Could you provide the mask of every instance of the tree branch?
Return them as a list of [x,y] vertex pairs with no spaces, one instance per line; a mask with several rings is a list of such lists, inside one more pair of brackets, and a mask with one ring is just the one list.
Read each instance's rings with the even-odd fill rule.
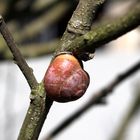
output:
[[64,16],[66,12],[70,9],[69,3],[66,1],[61,1],[59,2],[53,7],[48,11],[47,11],[39,17],[37,18],[33,21],[27,24],[21,31],[16,33],[15,35],[15,39],[19,41],[17,42],[20,42],[26,39],[31,38],[38,34],[42,29],[49,27],[49,26],[57,21]]
[[114,137],[113,136],[112,140],[123,140],[124,138],[124,134],[128,126],[132,119],[136,114],[139,110],[140,108],[140,90],[139,85],[140,83],[138,83],[135,93],[136,93],[133,101],[131,106],[130,106],[129,110],[126,114],[126,115],[123,120],[122,123],[119,128],[117,132],[116,130]]
[[[50,99],[46,98],[46,94],[45,92],[43,83],[39,84],[37,82],[33,74],[33,72],[26,62],[17,48],[15,43],[10,33],[7,28],[5,23],[2,17],[0,19],[0,31],[2,34],[14,57],[14,59],[17,64],[23,73],[28,83],[32,90],[31,93],[31,102],[22,127],[19,135],[18,140],[26,140],[24,139],[34,140],[38,138],[40,132],[45,119],[48,112],[52,104],[52,102]],[[92,31],[80,37],[79,36],[83,33],[79,32],[78,27],[80,28],[82,27],[84,31],[85,30],[84,34],[88,29],[90,29],[91,24],[88,24],[88,26],[76,26],[77,27],[77,31],[76,33],[72,32],[72,28],[68,27],[63,37],[62,42],[62,48],[58,50],[61,51],[70,51],[76,54],[77,55],[87,51],[92,52],[94,52],[94,49],[103,44],[109,42],[109,41],[114,39],[139,25],[140,17],[139,18],[140,11],[140,7],[135,9],[133,12],[129,13],[128,17],[124,18],[125,19],[119,20],[122,22],[110,24],[113,26],[109,28],[109,24],[104,27],[100,28],[93,32]],[[100,94],[95,97],[91,100],[94,100],[86,106],[90,106],[89,107],[93,104],[101,103],[103,101],[101,100],[107,94],[109,94],[104,91],[105,95]],[[85,14],[90,15],[92,10],[86,10],[85,8]],[[120,80],[120,82],[124,80],[127,76],[128,75],[124,76],[120,76],[122,80]],[[85,19],[90,21],[84,21],[90,23],[91,21],[92,20],[87,18]],[[90,2],[91,2],[91,0],[87,0],[84,4]],[[95,42],[95,48],[90,46],[94,44]],[[117,85],[119,83],[115,83],[113,86]],[[124,26],[119,25],[124,23]],[[129,75],[130,75],[134,72],[130,72]],[[122,31],[123,32],[119,33],[118,32],[118,31]],[[73,44],[73,39],[75,39],[74,43]],[[83,22],[85,18],[83,18],[82,22]],[[112,38],[112,34],[114,35]],[[107,92],[110,92],[110,88],[109,91]],[[119,29],[114,29],[117,28]],[[112,89],[113,90],[114,86]]]
[[[138,4],[132,9],[134,10],[130,10],[127,14],[128,15],[123,16],[122,18],[118,19],[111,23],[106,24],[99,26],[98,27],[93,29],[89,32],[79,37],[78,37],[67,45],[63,45],[61,48],[61,51],[68,51],[73,52],[76,56],[81,57],[79,56],[85,52],[87,52],[91,53],[95,51],[95,49],[113,40],[130,31],[140,25],[140,3]],[[89,58],[80,58],[86,61]]]
[[125,72],[117,76],[117,78],[116,78],[107,86],[101,90],[94,94],[93,95],[87,103],[78,110],[68,118],[65,120],[58,126],[52,131],[46,139],[47,140],[51,139],[57,135],[63,130],[67,127],[73,122],[77,119],[84,113],[94,105],[96,105],[101,104],[105,102],[105,97],[111,93],[119,84],[128,78],[133,74],[139,70],[140,70],[140,61],[137,63],[128,70]]
[[46,93],[44,88],[44,84],[42,83],[40,83],[34,91],[32,89],[31,98],[31,102],[29,107],[24,121],[19,135],[18,140],[37,140],[39,136],[41,130],[47,115],[51,106],[53,102],[53,101],[46,97]]
[[97,9],[102,4],[106,1],[104,0],[80,0],[78,5],[72,16],[72,17],[69,22],[67,28],[68,32],[71,32],[77,34],[84,34],[91,29],[91,27],[93,20],[94,17]]
[[6,42],[14,57],[14,59],[17,64],[21,70],[25,77],[31,89],[31,98],[30,96],[31,102],[29,108],[24,121],[19,135],[18,140],[26,140],[26,139],[30,140],[34,140],[38,139],[41,129],[44,123],[46,117],[51,106],[53,102],[53,101],[46,97],[46,93],[44,88],[44,84],[42,83],[38,84],[33,74],[33,72],[26,62],[25,60],[18,49],[17,48],[13,38],[8,29],[2,17],[0,19],[0,31],[4,38]]
[[33,73],[33,71],[28,65],[18,49],[17,48],[14,40],[11,34],[6,26],[6,25],[2,17],[0,17],[0,31],[7,44],[13,55],[15,63],[17,64],[24,75],[31,89],[35,89],[38,84],[36,79]]
[[94,15],[96,11],[97,7],[98,7],[106,1],[104,0],[80,0],[78,5],[71,18],[68,24],[67,28],[62,37],[61,42],[61,46],[56,52],[56,56],[59,52],[60,53],[64,51],[68,51],[72,52],[71,51],[67,49],[63,49],[66,48],[71,44],[73,40],[79,36],[82,36],[80,35],[84,34],[91,29],[91,26],[93,21]]
[[[59,42],[60,42],[59,39],[57,39],[50,42],[40,43],[33,43],[25,45],[22,46],[22,45],[18,48],[22,54],[25,58],[32,58],[40,56],[42,56],[53,53],[54,51],[55,53],[55,51],[58,46]],[[1,56],[0,57],[0,61],[7,60],[12,58],[12,54],[11,53],[8,49],[8,48],[5,47],[5,44],[4,47],[0,48],[0,52]]]

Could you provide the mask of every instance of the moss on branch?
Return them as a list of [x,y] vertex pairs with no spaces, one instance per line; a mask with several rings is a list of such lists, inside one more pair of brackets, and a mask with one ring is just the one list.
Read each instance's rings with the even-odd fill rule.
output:
[[69,44],[69,46],[63,46],[61,49],[61,51],[68,51],[72,52],[79,57],[79,56],[85,52],[87,52],[91,53],[97,48],[115,39],[128,32],[132,30],[138,26],[140,25],[140,4],[138,4],[138,5],[134,7],[134,9],[128,12],[127,15],[124,16],[117,20],[110,23],[105,24],[100,26],[97,28],[93,29],[89,32],[79,37],[78,37]]
[[[46,97],[46,93],[45,92],[43,83],[38,84],[32,70],[31,69],[27,64],[25,60],[16,46],[16,45],[2,18],[1,19],[1,23],[0,30],[8,45],[14,57],[14,58],[25,77],[31,88],[31,102],[28,110],[22,127],[19,135],[18,140],[34,140],[38,139],[38,137],[46,117],[50,108],[52,104],[52,101]],[[70,28],[66,31],[62,39],[62,47],[58,49],[60,50],[58,51],[68,51],[72,52],[79,57],[82,54],[86,52],[91,53],[93,53],[95,49],[106,43],[115,39],[120,36],[137,27],[140,23],[140,4],[135,7],[133,11],[131,11],[125,16],[116,21],[113,22],[99,27],[81,36],[80,37],[79,32],[69,32],[67,31],[69,30],[73,31]],[[79,17],[87,22],[88,22],[88,25],[84,25],[81,30],[89,30],[91,25],[91,19],[87,21],[88,19],[84,17],[84,19],[80,13]],[[90,6],[92,3],[100,1],[100,0],[95,1],[91,0],[86,0],[88,1],[85,1],[87,5]],[[84,10],[86,15],[91,16],[92,10]],[[79,29],[77,28],[78,31],[82,28],[79,25]],[[77,17],[73,20],[76,20],[78,15],[74,15]],[[84,3],[84,0],[79,1]],[[90,5],[89,4],[88,2],[91,2]],[[93,8],[92,6],[89,8]],[[41,30],[42,26],[40,26]]]
[[39,135],[39,134],[44,123],[46,117],[51,106],[53,102],[53,101],[47,98],[43,83],[38,84],[38,83],[33,73],[33,72],[18,49],[14,40],[5,23],[2,17],[0,17],[0,31],[8,46],[10,50],[13,55],[15,61],[21,70],[25,77],[31,89],[31,102],[28,110],[24,121],[19,135],[18,140],[34,140],[38,139]]
[[52,101],[50,99],[46,98],[46,94],[45,92],[43,83],[40,83],[37,87],[37,89],[36,90],[32,90],[31,95],[31,102],[26,116],[19,135],[18,140],[34,140],[38,139],[39,134],[42,128],[42,126],[45,120],[49,110],[52,104]]
[[[54,54],[56,55],[64,51],[72,51],[68,49],[70,47],[68,47],[73,41],[73,40],[89,31],[90,31],[93,20],[94,17],[98,7],[104,3],[106,1],[104,0],[80,0],[77,7],[72,16],[62,37],[61,42],[61,47],[57,49],[56,53]],[[89,55],[86,56],[89,57]]]

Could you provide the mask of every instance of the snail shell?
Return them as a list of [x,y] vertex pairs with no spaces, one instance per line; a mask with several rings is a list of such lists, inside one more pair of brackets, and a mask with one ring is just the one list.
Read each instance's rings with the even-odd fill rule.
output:
[[67,54],[62,54],[57,56],[56,56],[52,62],[51,63],[45,75],[44,80],[45,89],[48,97],[49,97],[53,100],[59,102],[66,102],[73,101],[81,97],[86,91],[88,87],[89,83],[89,76],[86,71],[83,70],[79,62],[73,55]]

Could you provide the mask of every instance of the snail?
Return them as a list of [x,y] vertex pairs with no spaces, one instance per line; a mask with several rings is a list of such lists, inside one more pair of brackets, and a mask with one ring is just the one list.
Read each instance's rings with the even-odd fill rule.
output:
[[58,55],[53,59],[48,68],[45,74],[44,79],[44,84],[47,96],[53,100],[59,102],[67,102],[76,100],[82,96],[86,91],[88,87],[89,83],[89,77],[88,73],[84,70],[81,62],[76,59],[76,57],[70,54],[65,53],[67,54],[62,54]]

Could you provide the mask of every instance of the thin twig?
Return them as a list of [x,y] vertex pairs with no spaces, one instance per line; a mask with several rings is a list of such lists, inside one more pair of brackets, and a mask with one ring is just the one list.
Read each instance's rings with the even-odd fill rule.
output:
[[61,1],[59,0],[53,0],[49,1],[51,0],[47,1],[41,0],[37,0],[35,1],[34,2],[34,3],[32,7],[33,11],[35,11],[39,12],[45,9],[48,9],[53,6],[57,4],[57,2]]
[[96,105],[101,104],[105,102],[105,97],[111,93],[119,84],[128,78],[133,74],[139,70],[140,70],[140,61],[138,62],[128,70],[125,72],[117,76],[117,78],[113,80],[110,84],[101,90],[94,94],[93,95],[87,103],[78,110],[68,118],[65,120],[58,126],[52,131],[46,139],[47,140],[48,140],[56,136],[57,135],[63,130],[67,127],[73,122],[77,119],[84,113],[94,105]]
[[[25,45],[20,45],[19,49],[22,54],[25,58],[33,58],[46,55],[55,52],[56,48],[57,48],[59,43],[59,39],[55,39],[55,40],[49,42],[37,43],[33,43]],[[12,59],[13,57],[11,53],[8,48],[4,45],[4,47],[0,46],[1,47],[3,48],[0,48],[0,52],[1,56],[0,57],[0,61],[9,60],[7,59]]]
[[31,89],[35,89],[38,84],[36,79],[33,73],[33,71],[28,65],[18,49],[14,40],[5,23],[1,15],[0,20],[0,31],[7,44],[13,55],[15,63],[17,64],[24,75]]
[[18,32],[14,35],[16,40],[18,40],[18,42],[20,42],[30,38],[32,38],[36,35],[40,33],[43,29],[45,29],[51,25],[56,22],[65,15],[70,8],[70,6],[68,2],[66,1],[61,1],[59,2],[53,7],[48,11],[44,12],[45,13],[41,15],[41,16],[37,18],[33,21],[27,24],[22,30]]
[[128,126],[133,118],[139,110],[140,108],[140,86],[139,88],[140,83],[138,83],[135,93],[136,93],[134,97],[134,99],[130,107],[129,108],[129,109],[124,118],[118,130],[117,132],[116,130],[114,137],[113,136],[112,140],[122,140],[124,139],[124,135]]

